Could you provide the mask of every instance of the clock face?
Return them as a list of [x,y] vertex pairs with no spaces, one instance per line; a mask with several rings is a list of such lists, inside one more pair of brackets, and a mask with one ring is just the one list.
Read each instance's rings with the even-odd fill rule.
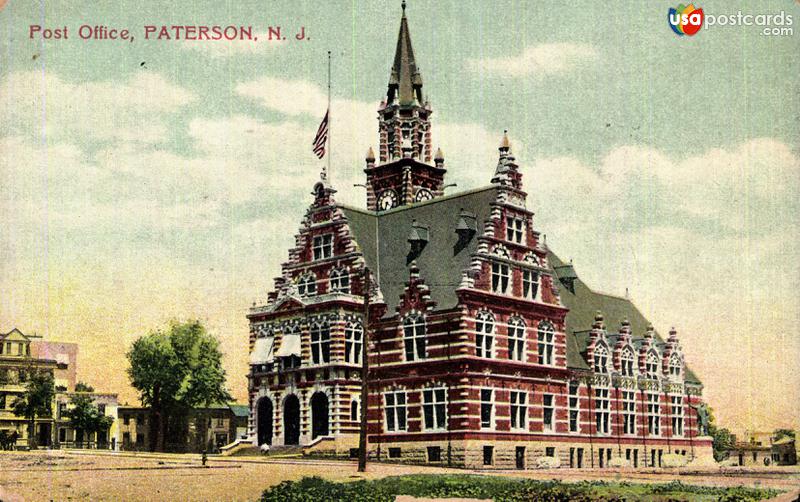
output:
[[388,189],[382,192],[378,199],[378,210],[386,210],[396,206],[398,198],[394,190]]
[[434,197],[433,196],[430,190],[423,188],[419,188],[421,189],[418,189],[415,196],[415,201],[420,202],[430,200]]

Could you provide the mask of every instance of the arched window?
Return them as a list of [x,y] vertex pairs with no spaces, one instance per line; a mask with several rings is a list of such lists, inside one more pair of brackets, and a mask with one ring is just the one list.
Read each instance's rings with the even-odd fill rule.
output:
[[403,330],[406,360],[411,361],[426,358],[426,327],[424,317],[420,314],[410,314],[403,320]]
[[307,297],[316,295],[316,276],[310,272],[303,275],[298,279],[297,284],[298,294],[302,297]]
[[681,376],[683,368],[682,362],[678,354],[672,354],[669,361],[669,372],[670,376],[674,379],[679,379]]
[[476,353],[477,357],[484,357],[491,358],[493,345],[495,321],[494,317],[489,311],[480,311],[476,317]]
[[314,364],[330,363],[330,329],[327,322],[313,322],[310,332],[311,338],[311,344],[312,360]]
[[363,328],[361,323],[357,321],[347,323],[345,330],[345,362],[359,364],[361,361],[362,348],[363,332]]
[[594,352],[594,371],[598,373],[608,373],[608,349],[602,344],[595,347]]
[[346,267],[341,269],[332,269],[329,277],[330,287],[329,291],[332,293],[339,293],[350,294],[350,276],[349,271]]
[[621,372],[623,376],[634,376],[634,369],[635,357],[633,352],[630,347],[626,346],[622,351],[620,358]]
[[350,420],[353,422],[359,422],[360,419],[359,414],[359,408],[358,401],[354,399],[354,400],[351,401],[350,406]]
[[554,364],[554,329],[552,324],[548,321],[543,321],[539,323],[537,332],[538,350],[538,356],[539,364],[550,365]]
[[509,345],[508,355],[509,359],[517,361],[525,361],[525,325],[523,320],[518,317],[512,317],[508,323],[508,347]]
[[657,354],[654,352],[649,352],[646,359],[646,375],[651,378],[656,378],[658,375],[658,371],[659,363]]

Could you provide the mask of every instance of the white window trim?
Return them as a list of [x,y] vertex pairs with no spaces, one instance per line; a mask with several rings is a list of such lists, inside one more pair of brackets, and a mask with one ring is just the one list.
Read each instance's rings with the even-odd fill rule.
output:
[[[445,386],[439,386],[435,387],[428,387],[421,389],[421,418],[423,429],[424,431],[433,432],[437,432],[446,431],[448,427],[449,414],[448,413],[448,388]],[[425,406],[433,406],[433,411],[432,418],[435,424],[436,420],[436,406],[440,404],[444,406],[444,416],[443,425],[430,427],[426,422],[425,413]],[[436,391],[443,391],[444,395],[444,401],[440,403],[441,402],[436,401]],[[425,398],[426,391],[430,392],[433,399],[433,403],[426,403]]]
[[[529,396],[527,391],[523,390],[515,390],[511,389],[509,393],[509,408],[510,412],[509,421],[509,427],[511,431],[521,432],[525,432],[529,431],[529,423],[530,419],[529,406]],[[522,424],[513,425],[513,421],[512,417],[519,418],[518,416],[515,417],[513,412],[515,404],[512,403],[512,395],[516,394],[523,397],[525,402],[521,404],[518,400],[515,406],[524,408],[524,419]]]

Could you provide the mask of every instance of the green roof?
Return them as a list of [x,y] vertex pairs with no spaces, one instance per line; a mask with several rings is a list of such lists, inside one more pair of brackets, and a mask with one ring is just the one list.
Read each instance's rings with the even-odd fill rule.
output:
[[[339,205],[348,220],[350,229],[378,283],[388,308],[386,316],[394,315],[409,276],[411,262],[415,261],[420,270],[420,277],[430,289],[430,295],[438,310],[456,307],[458,302],[456,291],[462,279],[462,272],[469,267],[471,255],[476,251],[478,238],[483,232],[483,225],[490,217],[492,203],[497,200],[497,186],[490,186],[376,213]],[[626,317],[630,322],[634,340],[640,340],[649,322],[629,299],[595,292],[580,280],[572,267],[562,261],[550,250],[548,262],[556,277],[573,279],[574,293],[562,284],[558,284],[562,304],[569,309],[566,318],[568,368],[589,369],[583,355],[596,311],[602,311],[609,332],[615,332]],[[457,231],[463,210],[476,216],[477,231],[467,243],[460,242]],[[418,256],[410,256],[409,236],[412,232],[412,225],[428,227],[427,243]],[[700,382],[687,366],[686,381]],[[663,339],[656,333],[656,343],[663,343]]]
[[240,404],[230,404],[229,407],[235,416],[240,417],[249,417],[249,409],[248,405]]

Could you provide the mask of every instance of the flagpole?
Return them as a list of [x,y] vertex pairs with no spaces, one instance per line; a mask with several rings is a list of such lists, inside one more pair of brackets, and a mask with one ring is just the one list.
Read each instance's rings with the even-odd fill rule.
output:
[[327,137],[328,144],[328,148],[327,171],[327,175],[329,183],[331,182],[331,154],[332,156],[331,147],[332,144],[331,139],[331,119],[330,115],[331,103],[331,53],[330,49],[327,53],[328,57],[328,139]]

